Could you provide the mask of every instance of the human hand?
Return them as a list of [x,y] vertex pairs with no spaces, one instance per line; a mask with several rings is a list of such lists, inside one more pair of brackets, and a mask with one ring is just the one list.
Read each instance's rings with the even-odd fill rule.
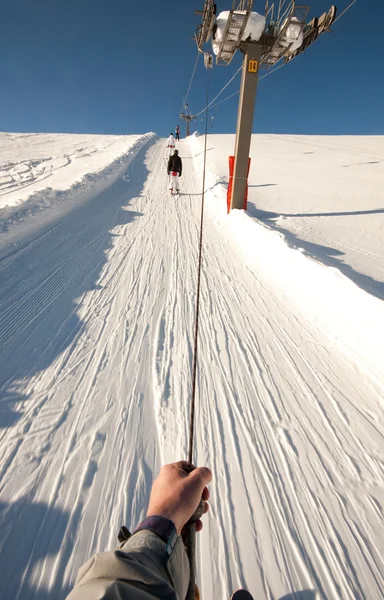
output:
[[[166,465],[162,468],[159,475],[153,484],[147,515],[148,516],[162,516],[169,519],[174,523],[179,535],[184,526],[189,520],[199,505],[201,498],[203,498],[205,504],[204,509],[205,514],[208,510],[209,489],[205,486],[212,480],[212,472],[206,467],[194,468],[190,473],[185,470],[191,468],[188,462],[184,461],[180,461],[175,463]],[[200,531],[204,525],[199,519],[196,523],[196,531]]]

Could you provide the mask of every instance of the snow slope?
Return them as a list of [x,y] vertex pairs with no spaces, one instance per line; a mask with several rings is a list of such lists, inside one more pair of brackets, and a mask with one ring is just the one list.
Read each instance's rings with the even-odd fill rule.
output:
[[[201,185],[201,155],[194,140],[179,143],[184,165],[181,198],[170,198],[166,189],[164,140],[140,147],[123,177],[32,239],[9,249],[0,263],[0,448],[1,458],[0,491],[2,535],[0,541],[1,599],[63,599],[72,585],[78,567],[94,552],[114,546],[120,524],[133,527],[144,514],[152,481],[163,462],[186,457]],[[295,591],[317,589],[322,599],[381,599],[384,593],[383,533],[384,467],[384,352],[384,304],[334,269],[314,261],[287,245],[283,236],[240,212],[225,216],[223,186],[208,181],[204,245],[197,407],[197,462],[213,468],[211,511],[200,538],[198,569],[203,598],[227,598],[232,590],[244,585],[259,599],[277,599]]]
[[51,134],[21,134],[0,132],[0,232],[7,230],[16,222],[19,224],[44,209],[45,215],[39,217],[40,224],[43,219],[52,218],[52,210],[49,215],[45,209],[53,208],[56,216],[59,209],[63,215],[67,207],[71,208],[88,199],[90,192],[101,191],[102,186],[111,183],[110,178],[119,178],[127,165],[127,160],[131,154],[155,135],[152,133],[126,136]]
[[[252,135],[251,161],[248,213],[284,235],[290,245],[301,248],[309,255],[324,263],[339,269],[364,289],[384,300],[384,136],[310,136],[279,135]],[[207,157],[208,168],[211,172],[210,186],[228,182],[228,156],[234,153],[235,135],[210,135]],[[203,137],[195,140],[198,149],[203,150]]]

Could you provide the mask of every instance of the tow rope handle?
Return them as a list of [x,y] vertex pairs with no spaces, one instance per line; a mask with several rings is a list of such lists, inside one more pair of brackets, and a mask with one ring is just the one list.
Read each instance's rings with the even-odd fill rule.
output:
[[[205,501],[201,498],[199,505],[183,529],[182,534],[183,541],[187,552],[190,570],[190,576],[188,589],[186,597],[186,600],[199,600],[200,597],[198,589],[196,585],[196,522],[203,516],[205,507]],[[184,467],[185,472],[189,473],[193,471],[195,467],[190,466]]]
[[199,597],[199,593],[196,584],[196,523],[204,514],[205,503],[202,498],[197,509],[183,529],[182,537],[186,548],[190,569],[190,576],[188,589],[186,597],[186,600],[197,600]]

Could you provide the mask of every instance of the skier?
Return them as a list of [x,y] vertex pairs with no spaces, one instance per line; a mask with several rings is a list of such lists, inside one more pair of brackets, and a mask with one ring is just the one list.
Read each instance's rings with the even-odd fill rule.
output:
[[179,193],[179,179],[182,173],[182,163],[181,159],[178,155],[178,150],[175,149],[173,155],[169,157],[167,169],[168,174],[170,178],[170,191],[173,195],[174,192]]
[[170,153],[170,157],[172,151],[175,147],[175,139],[172,132],[171,133],[168,139],[167,144],[167,148],[169,148]]
[[[132,535],[123,527],[124,535],[119,535],[120,547],[113,551],[97,554],[81,567],[78,573],[74,588],[66,600],[148,600],[152,599],[169,600],[185,599],[188,588],[190,570],[186,551],[181,536],[182,530],[203,498],[205,505],[204,512],[208,512],[209,489],[206,487],[213,477],[211,472],[207,467],[195,468],[189,473],[189,463],[181,461],[163,467],[153,485],[146,518],[137,526]],[[203,526],[202,521],[197,521],[195,530],[200,531]]]
[[178,141],[180,141],[180,129],[178,124],[176,127],[175,133],[177,142]]

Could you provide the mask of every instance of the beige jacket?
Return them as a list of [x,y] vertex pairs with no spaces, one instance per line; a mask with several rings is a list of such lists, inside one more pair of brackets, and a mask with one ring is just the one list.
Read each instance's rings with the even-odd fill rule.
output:
[[80,568],[74,588],[66,600],[153,600],[153,598],[164,600],[184,600],[188,589],[189,577],[189,565],[187,556],[181,536],[177,541],[170,556],[167,555],[165,542],[153,532],[148,530],[142,530],[130,537],[120,549],[95,555]]

